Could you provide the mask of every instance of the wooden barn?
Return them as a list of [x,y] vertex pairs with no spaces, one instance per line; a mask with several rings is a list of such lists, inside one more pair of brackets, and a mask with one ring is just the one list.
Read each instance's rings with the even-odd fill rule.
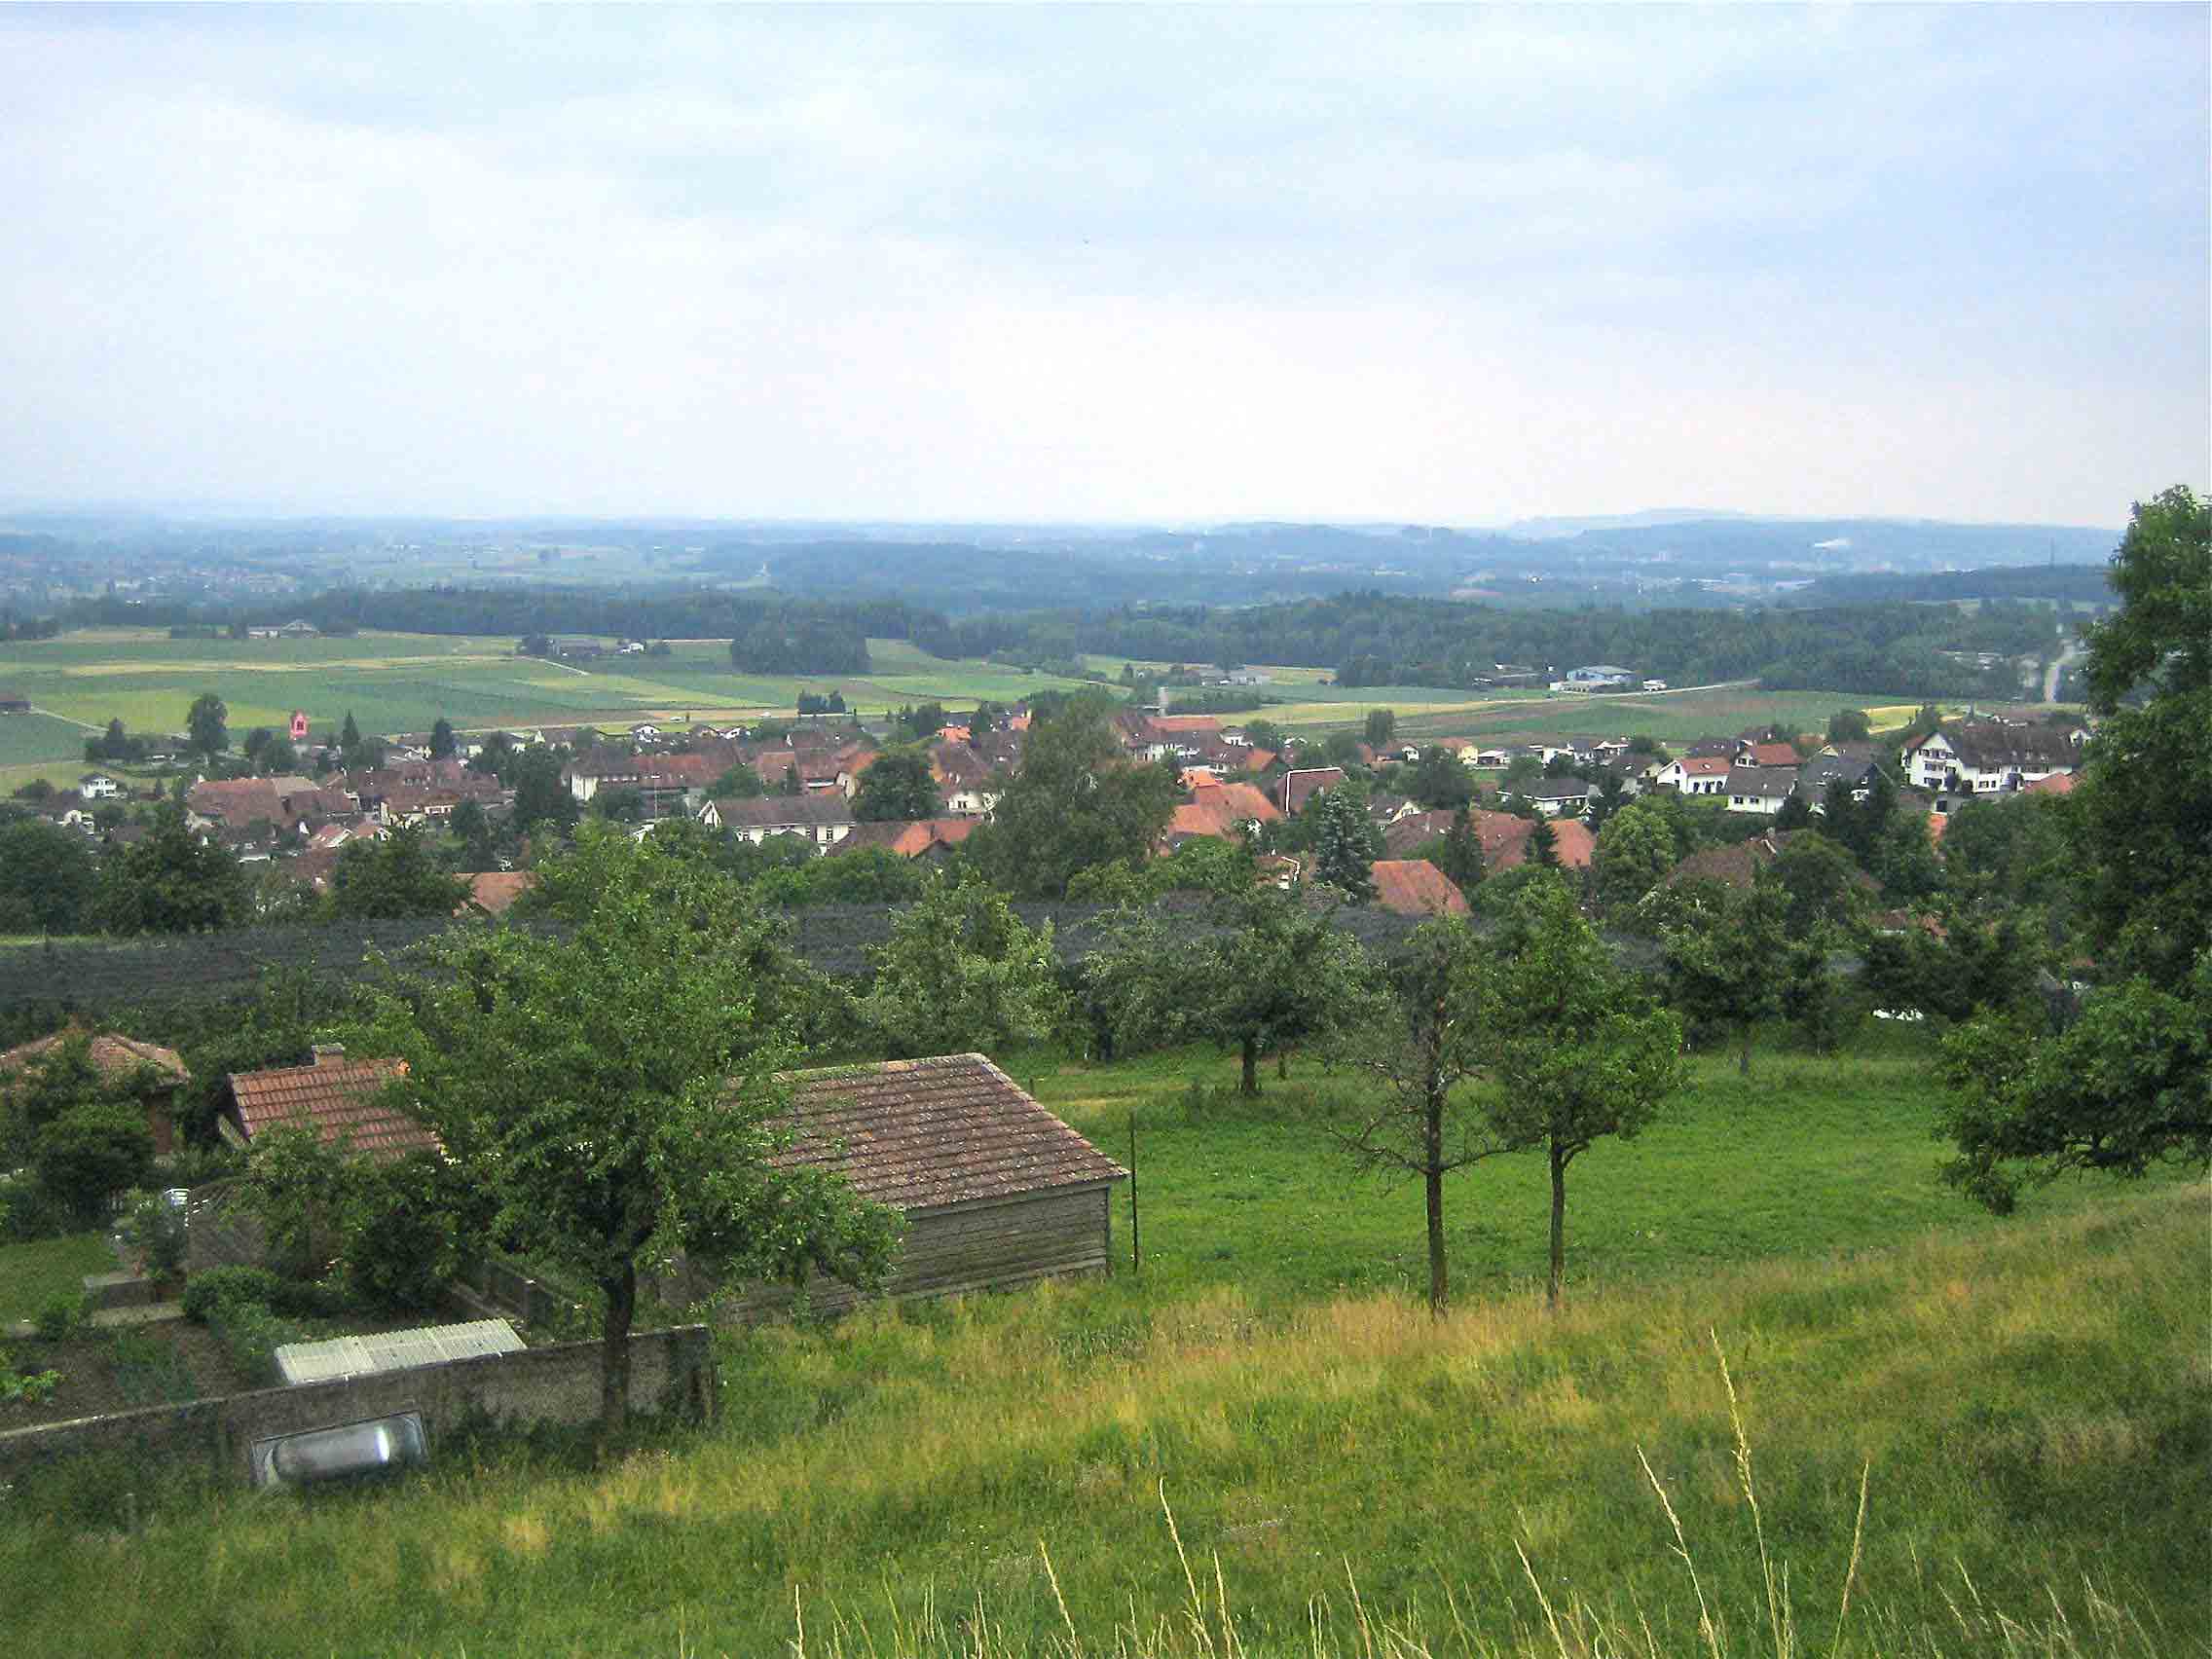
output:
[[[969,1053],[800,1073],[789,1078],[798,1136],[778,1161],[790,1165],[827,1165],[843,1170],[861,1196],[903,1212],[906,1235],[883,1293],[899,1298],[1003,1289],[1050,1276],[1110,1272],[1112,1188],[1127,1173],[1027,1093],[981,1053]],[[767,1286],[741,1299],[733,1315],[748,1320],[779,1311],[794,1299],[790,1289]],[[818,1279],[807,1292],[815,1311],[839,1312],[855,1305],[860,1294],[833,1279]],[[713,1288],[681,1272],[664,1293],[694,1300]]]

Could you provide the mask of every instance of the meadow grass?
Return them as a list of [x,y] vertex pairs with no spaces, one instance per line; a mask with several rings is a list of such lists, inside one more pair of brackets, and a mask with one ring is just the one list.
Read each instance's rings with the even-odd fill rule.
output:
[[0,1246],[0,1326],[31,1318],[55,1297],[82,1293],[84,1275],[115,1272],[118,1263],[106,1237],[96,1231]]
[[[606,659],[583,668],[514,656],[512,639],[367,633],[352,638],[293,641],[169,640],[162,631],[102,630],[0,645],[0,685],[21,689],[40,708],[98,728],[115,718],[139,734],[179,730],[194,698],[210,689],[225,700],[235,739],[257,725],[276,728],[295,707],[307,711],[318,730],[336,726],[350,711],[367,732],[425,731],[442,717],[463,730],[539,724],[621,726],[686,714],[722,720],[793,711],[800,693],[840,691],[850,705],[872,711],[933,700],[970,707],[980,697],[1009,702],[1046,688],[1068,689],[1079,683],[980,662],[938,662],[907,645],[890,654],[884,674],[847,677],[765,676],[736,673],[721,641],[682,642],[667,656]],[[59,720],[32,715],[0,720],[0,767],[37,767],[81,756],[85,733]]]
[[2015,1223],[1974,1238],[1922,1237],[1851,1260],[1755,1263],[1577,1299],[1552,1316],[1526,1295],[1465,1302],[1440,1321],[1397,1295],[1336,1296],[1268,1317],[1234,1284],[1180,1295],[1116,1278],[858,1315],[829,1329],[771,1326],[725,1341],[719,1423],[594,1471],[522,1450],[451,1452],[429,1474],[360,1492],[153,1503],[129,1533],[56,1486],[26,1482],[0,1532],[13,1652],[967,1654],[2029,1654],[2202,1652],[2208,1627],[2205,1189],[2111,1190],[2091,1212]]

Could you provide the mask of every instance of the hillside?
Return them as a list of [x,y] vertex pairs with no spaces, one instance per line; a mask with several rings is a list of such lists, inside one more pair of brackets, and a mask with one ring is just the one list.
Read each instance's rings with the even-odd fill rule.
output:
[[[1115,1069],[1007,1061],[1119,1157],[1128,1108],[1139,1108],[1146,1272],[996,1299],[875,1311],[827,1329],[768,1327],[724,1344],[721,1422],[594,1474],[560,1450],[447,1444],[423,1479],[310,1500],[161,1493],[144,1471],[90,1470],[18,1491],[0,1538],[15,1651],[591,1653],[2156,1653],[2198,1651],[2211,1610],[2201,1517],[2212,1494],[2201,1183],[2073,1184],[2039,1198],[2035,1220],[1994,1222],[1936,1184],[1917,1063],[1900,1043],[1838,1065],[1764,1054],[1748,1088],[1707,1062],[1678,1121],[1577,1174],[1568,1309],[1547,1317],[1525,1287],[1537,1256],[1538,1171],[1507,1159],[1451,1193],[1463,1302],[1436,1324],[1406,1295],[1419,1199],[1351,1183],[1313,1124],[1307,1069],[1241,1117],[1209,1090],[1219,1063],[1195,1054]],[[128,1481],[153,1516],[135,1537],[117,1534]],[[1699,1640],[1699,1597],[1721,1630],[1711,1648]]]

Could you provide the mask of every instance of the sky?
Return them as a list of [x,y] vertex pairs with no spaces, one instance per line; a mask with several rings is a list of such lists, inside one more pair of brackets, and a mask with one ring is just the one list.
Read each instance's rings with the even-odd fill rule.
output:
[[1073,8],[0,8],[0,500],[227,503],[271,512],[1172,522],[1262,517],[1468,524],[1665,507],[2121,525],[2131,501],[2212,472],[2212,8],[2181,7]]

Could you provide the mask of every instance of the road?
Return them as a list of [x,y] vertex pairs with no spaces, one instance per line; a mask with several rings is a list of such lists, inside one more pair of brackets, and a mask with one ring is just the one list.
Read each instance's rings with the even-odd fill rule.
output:
[[2043,700],[2046,705],[2058,701],[2058,687],[2063,669],[2083,654],[2078,637],[2069,637],[2061,655],[2047,666],[2043,692]]

